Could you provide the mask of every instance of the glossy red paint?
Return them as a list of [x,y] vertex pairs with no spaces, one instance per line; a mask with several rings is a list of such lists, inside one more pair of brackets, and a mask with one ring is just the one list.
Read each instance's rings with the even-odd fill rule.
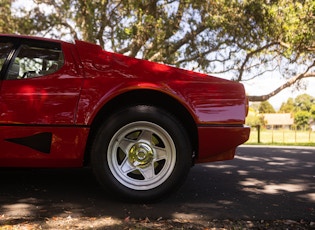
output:
[[[1,149],[0,156],[0,167],[78,167],[82,165],[86,145],[87,138],[89,131],[88,127],[83,127],[43,126],[23,126],[19,125],[5,126],[1,125],[0,130]],[[39,133],[43,133],[44,132],[48,132],[52,133],[51,148],[49,154],[31,148],[23,144],[17,144],[8,140],[11,138],[21,138],[30,137]],[[44,140],[39,140],[43,142]]]
[[[20,36],[1,35],[0,39],[7,38],[17,38],[22,44],[24,40],[33,44],[45,42],[60,44],[64,57],[64,64],[62,68],[52,74],[35,78],[14,80],[5,80],[5,72],[1,71],[0,93],[0,167],[65,167],[82,166],[88,145],[89,135],[96,126],[92,125],[104,107],[113,101],[124,104],[117,99],[131,92],[137,92],[140,96],[142,92],[152,92],[156,95],[165,95],[165,99],[178,103],[189,115],[194,123],[196,132],[190,134],[197,139],[194,148],[197,155],[196,163],[232,159],[234,156],[235,148],[246,141],[249,136],[249,128],[244,126],[248,103],[246,97],[243,85],[226,80],[143,60],[132,58],[102,50],[100,46],[76,40],[75,44],[48,39]],[[52,132],[51,149],[50,154],[44,154],[24,145],[9,142],[8,139],[33,136],[43,132]],[[175,111],[169,111],[178,115]],[[143,94],[144,98],[148,94]]]
[[[95,107],[96,103],[101,106],[114,97],[118,95],[132,90],[145,89],[158,91],[168,95],[184,105],[194,118],[197,124],[217,124],[221,123],[234,124],[243,124],[246,116],[246,109],[243,105],[247,103],[243,85],[238,83],[225,80],[198,73],[193,72],[143,60],[136,59],[125,56],[119,54],[111,53],[101,50],[99,46],[92,45],[82,42],[78,42],[77,45],[86,75],[86,79],[84,85],[81,97],[85,98],[84,102],[90,106],[85,111],[98,111]],[[91,123],[93,116],[81,118],[79,113],[79,122],[86,122]],[[87,115],[87,112],[82,112],[83,117]],[[79,109],[84,108],[84,106],[79,106]]]
[[[199,145],[199,156],[195,163],[210,162],[217,161],[230,160],[234,158],[235,152],[236,147],[241,144],[247,141],[249,136],[249,129],[241,127],[198,127]],[[235,135],[238,135],[238,138],[235,138]],[[209,154],[210,151],[213,154]]]

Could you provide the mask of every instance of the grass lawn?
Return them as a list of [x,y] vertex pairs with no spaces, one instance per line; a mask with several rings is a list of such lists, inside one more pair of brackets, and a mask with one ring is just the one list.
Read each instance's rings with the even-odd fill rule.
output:
[[252,128],[249,140],[245,143],[248,144],[273,144],[278,145],[276,144],[283,145],[295,145],[300,146],[298,145],[307,146],[315,146],[315,132],[305,131],[283,130],[260,130],[260,143],[258,143],[258,131],[254,128]]

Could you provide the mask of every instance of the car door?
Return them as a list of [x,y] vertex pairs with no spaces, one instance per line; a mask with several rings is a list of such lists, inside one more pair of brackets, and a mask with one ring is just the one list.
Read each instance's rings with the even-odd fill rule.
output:
[[[70,51],[60,43],[48,41],[16,38],[8,39],[0,39],[0,66],[1,70],[0,91],[0,166],[21,166],[36,165],[36,160],[43,161],[46,159],[58,159],[63,157],[57,155],[61,153],[62,146],[56,144],[62,138],[68,134],[64,132],[65,128],[74,127],[78,101],[82,84],[82,78],[78,73]],[[55,144],[55,150],[51,149],[53,141]]]

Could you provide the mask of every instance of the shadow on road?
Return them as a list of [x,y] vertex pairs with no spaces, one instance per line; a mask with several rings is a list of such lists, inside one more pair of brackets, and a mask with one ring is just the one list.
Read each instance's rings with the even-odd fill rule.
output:
[[1,169],[0,210],[0,216],[5,217],[7,222],[9,218],[16,222],[41,218],[64,217],[70,216],[75,217],[96,217],[105,216],[122,219],[129,217],[134,218],[149,218],[153,220],[162,219],[185,219],[189,220],[235,219],[266,220],[285,219],[314,221],[315,217],[315,148],[286,148],[241,146],[238,150],[236,158],[231,161],[220,162],[198,165],[193,167],[186,182],[180,190],[163,201],[152,204],[137,204],[121,202],[108,195],[102,191],[89,169]]

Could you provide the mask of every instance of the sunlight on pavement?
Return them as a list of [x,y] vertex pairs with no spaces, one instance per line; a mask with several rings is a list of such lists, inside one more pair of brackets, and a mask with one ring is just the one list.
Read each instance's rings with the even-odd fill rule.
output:
[[249,171],[241,170],[237,170],[238,174],[244,176],[250,175],[249,174],[250,172]]
[[220,165],[214,164],[210,164],[208,165],[203,165],[203,167],[207,168],[222,169],[230,169],[237,168],[237,166],[231,165]]
[[277,194],[283,192],[283,191],[288,192],[297,192],[304,191],[309,188],[304,184],[297,184],[296,182],[293,184],[288,183],[276,184],[273,183],[267,184],[267,182],[263,181],[253,178],[246,178],[246,180],[238,183],[246,187],[242,189],[245,191],[252,192],[253,192],[257,194],[263,194],[261,193],[270,194]]
[[174,219],[184,220],[188,220],[192,221],[193,220],[200,219],[200,215],[196,213],[189,213],[177,212],[172,215]]
[[274,165],[281,166],[286,166],[290,165],[290,166],[294,165],[298,165],[299,163],[300,162],[296,159],[285,158],[279,157],[271,157],[272,161],[270,161],[266,164],[271,165],[276,166]]
[[4,213],[1,213],[2,215],[9,216],[17,217],[32,216],[34,212],[35,212],[40,208],[37,206],[32,204],[22,203],[15,203],[17,204],[3,205],[2,204],[2,208],[5,210]]
[[236,154],[235,159],[237,159],[247,161],[255,161],[253,162],[265,161],[266,159],[267,158],[255,157],[249,157],[237,155]]
[[90,229],[97,228],[102,229],[106,227],[117,226],[117,227],[122,224],[122,221],[111,217],[87,218],[89,217],[83,218],[85,217],[77,218],[72,218],[73,217],[69,216],[66,218],[57,217],[51,218],[45,222],[47,228],[52,229],[69,229],[69,227],[72,229]]
[[315,202],[315,193],[310,193],[303,195],[299,195],[299,197],[305,199],[305,198],[311,201],[311,202]]
[[272,194],[276,194],[282,191],[291,192],[297,192],[305,190],[305,187],[300,185],[290,184],[272,184],[268,185],[265,185],[263,190],[261,190],[265,193]]

